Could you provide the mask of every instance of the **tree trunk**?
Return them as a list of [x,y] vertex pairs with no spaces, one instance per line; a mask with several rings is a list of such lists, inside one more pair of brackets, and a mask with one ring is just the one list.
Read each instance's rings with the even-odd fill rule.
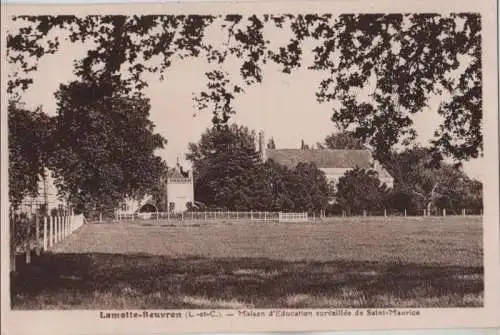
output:
[[427,204],[427,216],[430,216],[431,215],[431,211],[432,201],[429,201]]

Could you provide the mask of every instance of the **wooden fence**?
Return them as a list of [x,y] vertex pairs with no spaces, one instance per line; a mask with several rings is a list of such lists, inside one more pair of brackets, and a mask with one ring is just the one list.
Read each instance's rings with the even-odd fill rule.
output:
[[11,271],[15,271],[15,263],[16,255],[21,254],[26,254],[25,260],[26,264],[30,264],[33,251],[38,255],[43,251],[49,250],[58,243],[64,240],[83,225],[87,222],[83,214],[73,215],[68,213],[55,216],[25,215],[12,214],[10,218],[11,236]]

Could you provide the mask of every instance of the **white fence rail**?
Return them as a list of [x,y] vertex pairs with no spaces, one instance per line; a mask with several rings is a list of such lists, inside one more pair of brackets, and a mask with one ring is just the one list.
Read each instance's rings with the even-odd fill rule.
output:
[[140,219],[162,220],[201,221],[232,220],[268,221],[278,221],[280,213],[278,212],[256,211],[209,211],[205,212],[162,212],[140,213],[134,213],[116,212],[115,219],[118,221]]
[[279,213],[279,222],[303,222],[308,221],[308,213]]
[[461,210],[452,210],[442,209],[429,212],[425,209],[417,210],[399,210],[363,211],[360,213],[348,213],[345,211],[335,214],[330,213],[327,217],[323,212],[317,216],[311,216],[304,212],[297,213],[283,212],[253,211],[211,211],[201,212],[197,211],[189,212],[151,212],[143,213],[116,211],[114,221],[135,220],[156,220],[189,221],[206,221],[235,220],[258,221],[295,222],[314,221],[324,219],[339,217],[354,217],[361,216],[368,217],[383,216],[387,217],[400,216],[461,216],[482,215],[482,211],[476,211],[463,209]]
[[[304,215],[309,220],[323,219],[337,217],[360,216],[368,217],[379,216],[391,217],[396,216],[470,216],[484,215],[482,209],[478,210],[470,209],[445,209],[433,209],[431,212],[426,209],[396,210],[387,209],[375,211],[368,211],[366,210],[348,213],[345,209],[340,212],[329,213],[325,215],[324,211],[317,215],[311,216],[304,213],[277,212],[267,211],[207,211],[203,212],[197,211],[189,212],[148,212],[144,213],[132,212],[116,211],[114,217],[115,221],[142,219],[159,220],[184,220],[201,221],[224,220],[279,221],[282,214],[282,221],[289,220],[304,220]],[[102,217],[99,221],[102,221]]]

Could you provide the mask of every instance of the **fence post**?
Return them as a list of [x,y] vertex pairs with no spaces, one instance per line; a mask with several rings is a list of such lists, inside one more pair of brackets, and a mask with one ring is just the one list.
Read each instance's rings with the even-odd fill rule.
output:
[[207,214],[205,210],[204,212],[204,221],[208,220],[207,219]]
[[25,241],[26,258],[25,260],[26,264],[30,264],[31,260],[31,223],[30,221],[31,217],[28,217],[27,236],[26,243]]
[[70,234],[69,229],[69,215],[67,211],[66,210],[65,217],[65,230],[66,236],[67,238]]
[[59,231],[60,219],[60,215],[59,213],[56,217],[55,232],[55,243],[59,242]]
[[16,242],[14,237],[17,235],[15,231],[15,222],[16,218],[15,213],[9,211],[9,215],[10,235],[10,271],[15,273],[16,269]]
[[73,223],[73,217],[71,212],[69,212],[68,215],[69,215],[68,218],[69,219],[68,222],[68,232],[70,236],[72,233],[72,225],[73,227],[72,221]]
[[39,256],[40,254],[40,234],[39,219],[39,215],[37,214],[36,213],[35,220],[36,228],[35,226],[36,232],[36,255]]
[[99,213],[99,223],[102,223],[102,213]]
[[58,223],[58,215],[57,215],[55,216],[54,217],[54,245],[58,242],[57,239]]
[[184,212],[181,212],[181,221],[184,221]]
[[65,227],[66,215],[63,211],[62,217],[61,228],[61,241],[62,241],[66,238],[65,233]]
[[60,234],[60,241],[63,241],[65,238],[64,230],[65,228],[65,213],[63,212],[61,216]]
[[61,234],[61,241],[62,241],[66,238],[65,234],[66,222],[66,213],[63,213],[62,221]]
[[251,210],[251,220],[253,220],[253,210]]
[[406,218],[407,214],[407,210],[405,207],[404,211],[404,215]]
[[58,223],[57,215],[53,217],[54,222],[53,223],[53,244],[54,246],[57,241],[57,221]]
[[384,217],[387,217],[387,211],[388,210],[384,209]]
[[446,209],[443,208],[443,217],[447,216],[446,215]]
[[48,246],[47,233],[47,216],[44,216],[43,225],[43,250],[46,251]]
[[59,215],[59,219],[58,232],[58,241],[59,243],[62,239],[62,229],[63,217],[60,213]]
[[366,210],[363,210],[363,216],[366,217]]
[[52,247],[53,245],[53,241],[54,227],[54,223],[53,216],[50,216],[49,219],[49,232],[48,237],[49,247]]

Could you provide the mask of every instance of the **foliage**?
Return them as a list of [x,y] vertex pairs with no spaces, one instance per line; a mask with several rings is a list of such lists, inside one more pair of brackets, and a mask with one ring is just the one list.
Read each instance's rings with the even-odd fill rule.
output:
[[[482,150],[482,140],[480,126],[482,116],[481,103],[481,91],[480,16],[475,14],[454,14],[443,16],[433,14],[403,15],[397,14],[371,15],[341,15],[333,27],[337,37],[330,40],[335,49],[339,51],[340,59],[336,65],[329,64],[331,49],[321,48],[320,58],[326,60],[318,62],[317,68],[330,71],[331,76],[323,81],[318,96],[321,101],[341,101],[342,106],[334,111],[332,120],[343,128],[351,127],[374,148],[378,158],[382,158],[397,142],[407,146],[415,137],[416,131],[413,126],[413,115],[422,111],[431,96],[445,92],[452,94],[450,102],[441,104],[439,112],[444,118],[444,122],[436,132],[434,144],[439,150],[458,160],[477,156]],[[372,80],[376,80],[369,90],[370,98],[361,102],[355,95],[355,89],[367,88]],[[459,71],[458,78],[452,74]],[[463,63],[465,70],[460,71]],[[471,102],[465,103],[464,98]]]
[[265,174],[266,184],[271,185],[272,201],[268,210],[277,211],[318,213],[326,208],[329,199],[332,195],[324,173],[311,163],[299,163],[295,168],[291,169],[269,160],[265,164]]
[[472,180],[457,166],[444,162],[440,156],[436,154],[432,148],[419,147],[417,146],[398,153],[394,151],[383,164],[396,181],[392,193],[390,204],[398,209],[411,208],[416,209],[426,208],[430,210],[434,207],[460,210],[464,208],[473,209],[477,211],[482,207],[482,184],[478,181]]
[[152,184],[148,192],[151,196],[153,201],[156,205],[158,210],[162,212],[168,210],[168,197],[166,183],[166,175],[167,171],[162,171],[155,181]]
[[312,163],[299,163],[292,172],[292,177],[289,181],[288,189],[288,193],[293,195],[294,211],[306,211],[310,213],[317,213],[320,211],[325,209],[330,197],[329,193],[330,189],[325,175],[322,171],[318,169],[316,165]]
[[255,134],[246,127],[234,124],[224,127],[214,127],[206,130],[202,135],[198,144],[189,143],[189,152],[185,157],[192,162],[194,172],[195,196],[197,200],[207,205],[222,208],[249,209],[253,206],[256,187],[255,182],[259,180],[255,175],[255,170],[259,164],[259,157],[255,145]]
[[9,198],[10,204],[13,208],[17,208],[25,196],[36,196],[38,192],[39,183],[43,177],[48,157],[47,152],[47,141],[50,135],[52,126],[52,120],[39,109],[32,111],[26,109],[13,101],[10,101],[8,107],[8,123],[9,139],[8,143],[9,155]]
[[[73,16],[20,16],[13,18],[23,24],[22,28],[8,36],[7,44],[9,63],[18,65],[20,71],[9,74],[9,92],[27,88],[32,81],[28,73],[36,70],[37,62],[43,55],[56,52],[64,36],[53,37],[50,33],[55,27],[67,32],[66,38],[72,42],[89,42],[92,46],[86,56],[76,62],[75,73],[85,80],[109,79],[118,73],[128,73],[127,83],[140,90],[147,85],[143,78],[143,72],[158,73],[162,79],[174,58],[203,57],[220,69],[222,63],[236,60],[240,68],[240,78],[247,86],[263,80],[263,66],[270,60],[280,65],[284,74],[302,66],[322,72],[326,77],[318,84],[317,99],[321,102],[334,104],[332,119],[341,130],[350,130],[374,148],[377,158],[382,158],[389,153],[395,144],[410,144],[416,136],[413,120],[414,115],[423,111],[432,96],[444,96],[438,112],[444,117],[432,143],[439,151],[457,160],[474,158],[482,154],[483,142],[480,128],[482,120],[481,33],[480,15],[475,13],[453,13],[448,15],[430,14],[346,14],[337,16],[312,14],[237,15],[176,15],[113,16],[105,15],[79,17]],[[242,86],[233,82],[222,69],[207,72],[207,92],[203,92],[195,99],[208,108],[211,103],[215,122],[225,124],[234,112],[230,105],[237,94],[242,92]],[[264,32],[270,29],[291,29],[291,37],[287,42],[272,43]],[[223,44],[219,47],[214,46],[215,41],[208,40],[206,31],[213,27],[218,30]],[[312,49],[312,63],[306,64],[304,53]],[[370,97],[361,101],[356,93],[364,89]]]
[[345,131],[344,132],[336,133],[328,135],[325,139],[325,146],[330,149],[345,149],[354,150],[365,149],[363,141],[358,138],[356,138],[353,132]]
[[377,172],[372,170],[357,168],[347,171],[343,177],[339,178],[336,195],[336,202],[346,211],[348,215],[355,214],[361,214],[363,210],[372,211],[376,211],[383,210],[388,191],[386,185],[381,183]]
[[154,154],[155,150],[163,147],[165,140],[162,136],[154,133],[154,125],[149,119],[150,102],[139,93],[129,94],[127,90],[121,88],[117,85],[110,95],[105,96],[97,84],[76,81],[66,85],[62,85],[56,95],[58,102],[56,122],[56,130],[53,135],[51,164],[54,168],[58,188],[79,211],[104,208],[115,208],[121,200],[127,197],[141,197],[158,181],[165,168],[163,160]]
[[246,127],[233,124],[224,128],[215,127],[208,129],[203,133],[199,142],[190,144],[187,158],[192,162],[195,180],[195,196],[197,200],[211,207],[236,210],[300,211],[317,212],[325,207],[329,197],[328,186],[325,175],[313,164],[300,164],[293,169],[289,169],[270,160],[266,162],[261,161],[255,146],[255,132],[251,131]]

